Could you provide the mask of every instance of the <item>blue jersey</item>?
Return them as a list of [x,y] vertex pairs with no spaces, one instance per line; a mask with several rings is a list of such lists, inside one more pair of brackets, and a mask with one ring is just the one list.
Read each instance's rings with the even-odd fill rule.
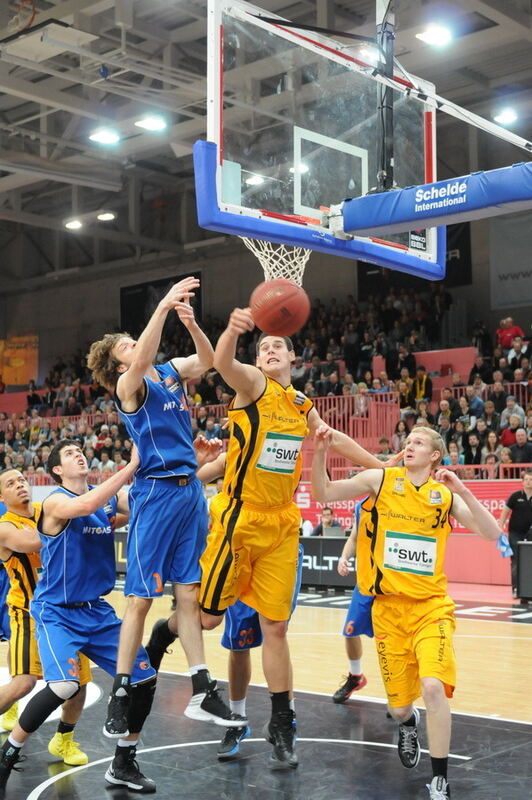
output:
[[[116,512],[117,500],[114,496],[106,505],[90,515],[69,520],[61,532],[55,536],[50,536],[43,533],[41,529],[44,513],[40,519],[38,527],[42,543],[41,556],[43,572],[34,592],[34,600],[58,605],[94,601],[102,595],[108,594],[114,587],[116,575],[113,523]],[[63,487],[59,487],[52,493],[62,493],[72,498],[77,495]]]
[[170,361],[155,368],[161,380],[157,381],[144,377],[145,398],[139,409],[131,414],[122,411],[119,399],[115,395],[115,400],[121,417],[126,425],[130,437],[139,450],[140,465],[135,475],[141,478],[161,478],[179,475],[191,475],[198,468],[194,451],[190,416],[183,384],[179,374]]

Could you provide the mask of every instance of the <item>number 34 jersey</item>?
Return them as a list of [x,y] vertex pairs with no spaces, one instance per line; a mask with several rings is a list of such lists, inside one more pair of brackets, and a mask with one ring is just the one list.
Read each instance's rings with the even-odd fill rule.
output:
[[445,550],[451,527],[449,519],[453,498],[452,493],[445,485],[430,478],[418,488],[408,480],[405,467],[383,469],[382,487],[374,501],[370,498],[364,502],[357,542],[357,583],[362,594],[377,594],[396,595],[417,599],[424,599],[435,596],[445,596],[447,592],[447,580],[444,570]]

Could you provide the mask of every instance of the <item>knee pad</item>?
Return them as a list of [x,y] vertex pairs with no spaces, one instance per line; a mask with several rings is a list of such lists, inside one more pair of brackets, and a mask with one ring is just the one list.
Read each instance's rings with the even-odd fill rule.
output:
[[75,681],[66,680],[68,681],[57,681],[48,683],[50,690],[63,702],[66,700],[71,699],[79,690],[79,683]]
[[145,721],[149,714],[152,706],[156,687],[156,678],[154,677],[149,680],[142,683],[134,684],[131,688],[131,703],[128,718],[128,728],[130,733],[138,733],[141,731]]

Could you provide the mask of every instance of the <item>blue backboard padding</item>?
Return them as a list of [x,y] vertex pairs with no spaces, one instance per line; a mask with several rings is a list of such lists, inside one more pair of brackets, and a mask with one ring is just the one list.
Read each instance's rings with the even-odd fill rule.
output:
[[[198,222],[201,227],[214,231],[303,247],[333,255],[362,260],[381,266],[432,280],[440,280],[445,277],[446,253],[446,227],[439,228],[437,234],[437,262],[430,262],[405,252],[371,242],[343,240],[308,226],[280,222],[274,219],[253,217],[221,210],[218,202],[216,184],[217,148],[214,143],[200,140],[195,142],[193,149]],[[412,228],[425,227],[417,224]]]
[[345,231],[359,234],[372,233],[381,235],[411,230],[420,227],[450,224],[500,215],[532,208],[532,162],[526,162],[503,168],[469,175],[391,192],[375,194],[345,201],[343,209]]

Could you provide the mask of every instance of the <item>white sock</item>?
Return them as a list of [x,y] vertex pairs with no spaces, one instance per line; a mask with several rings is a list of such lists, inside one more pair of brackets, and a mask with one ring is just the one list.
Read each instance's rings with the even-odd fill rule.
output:
[[126,748],[136,746],[138,742],[138,738],[134,740],[130,740],[118,739],[117,744],[118,747],[122,747]]
[[201,670],[206,670],[208,669],[206,664],[198,664],[200,665],[191,666],[189,669],[189,675],[191,676],[198,673]]
[[244,717],[246,716],[246,698],[240,700],[229,700],[230,710],[234,713]]
[[289,700],[289,706],[291,710],[295,713],[295,698],[291,698],[293,699]]
[[8,738],[9,743],[14,747],[19,749],[23,747],[24,743],[25,742],[20,742],[16,740],[12,734],[10,734]]
[[349,665],[350,673],[353,675],[357,676],[361,674],[362,672],[361,663],[361,659],[356,660],[350,659],[349,660]]

